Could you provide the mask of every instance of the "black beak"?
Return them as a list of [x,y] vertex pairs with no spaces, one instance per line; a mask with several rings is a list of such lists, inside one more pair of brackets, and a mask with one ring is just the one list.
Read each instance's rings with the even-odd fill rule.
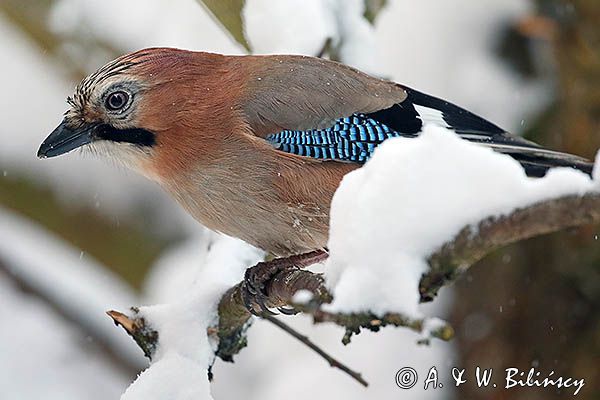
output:
[[37,155],[40,158],[46,158],[53,157],[64,154],[75,149],[91,142],[93,138],[94,125],[85,125],[79,128],[75,129],[70,128],[68,124],[64,121],[44,140],[39,149]]

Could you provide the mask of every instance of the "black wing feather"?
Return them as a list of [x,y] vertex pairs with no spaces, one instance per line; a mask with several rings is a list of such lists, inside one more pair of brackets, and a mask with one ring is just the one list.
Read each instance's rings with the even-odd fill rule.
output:
[[312,130],[288,130],[268,135],[267,139],[280,150],[298,155],[327,160],[361,163],[366,162],[378,145],[391,137],[416,137],[421,133],[425,124],[437,124],[453,130],[464,139],[490,147],[496,151],[507,154],[519,161],[529,176],[542,176],[552,167],[572,167],[591,175],[593,164],[580,157],[545,149],[534,143],[507,132],[496,125],[464,109],[446,101],[405,87],[408,96],[405,100],[386,109],[364,114],[360,113],[338,119],[332,127]]

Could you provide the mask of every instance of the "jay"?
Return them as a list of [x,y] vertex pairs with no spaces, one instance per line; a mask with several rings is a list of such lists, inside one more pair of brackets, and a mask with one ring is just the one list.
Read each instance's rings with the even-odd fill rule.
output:
[[572,167],[591,174],[592,164],[582,158],[546,149],[512,134],[463,108],[396,83],[376,78],[339,63],[312,57],[284,55],[252,56],[231,56],[166,48],[149,48],[125,55],[105,65],[82,81],[68,100],[70,107],[61,123],[43,142],[38,152],[39,158],[54,157],[81,147],[113,159],[158,183],[194,217],[208,228],[236,237],[280,257],[309,253],[308,261],[320,258],[327,243],[330,201],[343,176],[366,162],[379,144],[391,137],[417,137],[426,122],[449,128],[465,139],[509,155],[521,163],[529,176],[543,176],[549,168],[557,166]]

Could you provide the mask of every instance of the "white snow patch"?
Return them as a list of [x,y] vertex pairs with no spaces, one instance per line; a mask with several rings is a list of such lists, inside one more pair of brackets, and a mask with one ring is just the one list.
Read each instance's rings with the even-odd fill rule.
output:
[[433,338],[433,333],[442,329],[448,325],[448,323],[442,319],[433,317],[434,318],[425,318],[423,326],[421,333],[421,337],[425,340],[429,340],[432,336]]
[[277,53],[315,55],[321,50],[327,38],[335,35],[335,23],[323,5],[323,0],[290,0],[286,1],[256,0],[247,0],[243,12],[246,34],[254,54],[273,54]]
[[228,268],[227,265],[242,266],[250,267],[265,258],[263,252],[237,239],[211,231],[197,224],[193,236],[178,246],[168,249],[154,264],[145,282],[144,289],[145,298],[148,302],[164,304],[178,300],[194,289],[198,281],[206,279],[214,280],[221,279],[224,285],[235,283],[240,280],[240,271],[235,268]]
[[207,377],[207,370],[197,363],[190,359],[174,353],[171,353],[153,364],[152,367],[145,370],[121,397],[121,400],[151,399],[156,400],[160,399],[187,400],[195,400],[212,399],[210,392],[209,383]]
[[255,54],[272,54],[276,53],[316,55],[321,51],[327,40],[331,39],[334,46],[339,48],[339,56],[344,63],[371,73],[381,73],[381,63],[377,62],[378,39],[375,34],[375,29],[363,18],[364,6],[363,0],[290,0],[283,2],[275,2],[268,0],[248,0],[245,4],[243,15],[245,21],[246,35]]
[[307,290],[302,289],[304,290],[300,290],[295,293],[292,299],[293,303],[300,304],[305,304],[311,301],[313,297],[313,293]]
[[420,138],[400,138],[388,140],[378,148],[373,157],[364,167],[345,176],[332,201],[331,221],[329,242],[330,256],[325,267],[325,277],[335,299],[329,310],[341,312],[356,312],[369,310],[380,314],[390,311],[403,313],[409,316],[418,316],[418,281],[427,267],[426,258],[467,225],[476,223],[486,217],[506,214],[517,208],[562,195],[575,194],[581,195],[600,187],[583,173],[567,168],[556,168],[540,179],[527,177],[519,163],[507,156],[461,139],[451,131],[438,126],[426,126]]
[[[216,323],[218,302],[225,291],[242,280],[245,269],[253,265],[264,258],[263,252],[237,239],[206,231],[163,257],[156,264],[157,270],[152,274],[150,288],[156,288],[161,278],[166,278],[165,284],[171,289],[159,291],[159,296],[170,303],[141,308],[140,312],[153,329],[159,332],[158,346],[151,365],[130,387],[120,399],[124,400],[145,399],[151,398],[155,400],[180,399],[211,399],[208,380],[208,368],[214,357],[215,349],[206,332],[208,327]],[[185,267],[184,279],[168,280],[169,272],[180,267]],[[197,265],[194,271],[189,267],[193,264]]]
[[382,69],[378,54],[379,41],[375,34],[375,29],[363,16],[365,8],[364,0],[323,0],[326,7],[335,23],[336,30],[332,38],[334,46],[339,46],[339,54],[340,58],[344,63],[372,74],[380,74]]
[[197,1],[176,2],[163,0],[150,2],[142,0],[131,0],[124,2],[117,0],[105,0],[101,2],[90,0],[60,0],[52,7],[49,22],[50,28],[55,32],[66,36],[80,34],[83,26],[89,32],[112,43],[116,48],[137,49],[146,47],[163,46],[177,47],[207,51],[220,51],[239,54],[242,50],[240,46],[233,42],[223,30]]

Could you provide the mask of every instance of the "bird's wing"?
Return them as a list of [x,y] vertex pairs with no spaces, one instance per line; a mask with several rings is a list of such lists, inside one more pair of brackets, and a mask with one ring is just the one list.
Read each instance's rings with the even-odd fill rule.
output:
[[404,100],[383,109],[372,112],[356,112],[349,116],[339,118],[330,126],[314,129],[286,129],[266,135],[266,139],[281,151],[320,159],[362,163],[368,159],[376,147],[388,138],[397,137],[415,137],[420,134],[425,124],[435,124],[453,130],[465,139],[493,147],[497,150],[506,152],[519,149],[541,149],[536,144],[507,133],[502,129],[478,116],[448,102],[419,92],[409,88],[403,88],[408,95]]
[[299,56],[245,56],[237,59],[239,69],[244,70],[247,78],[240,102],[240,106],[255,135],[263,138],[267,135],[285,130],[299,130],[324,129],[332,126],[339,118],[348,117],[356,113],[369,113],[388,108],[406,99],[407,94],[403,87],[393,82],[375,78],[343,64],[313,57]]
[[592,164],[583,158],[543,148],[534,143],[506,132],[495,125],[459,107],[440,99],[421,93],[405,87],[408,95],[405,100],[386,109],[370,113],[356,113],[349,117],[339,118],[332,126],[322,129],[298,130],[287,130],[267,135],[266,139],[280,151],[325,160],[360,163],[366,162],[379,144],[391,137],[417,137],[425,124],[436,124],[454,131],[463,138],[509,155],[521,163],[529,176],[543,176],[549,168],[561,166],[572,167],[591,174]]
[[[358,163],[366,162],[379,144],[391,137],[417,137],[425,124],[435,124],[452,130],[465,139],[492,148],[496,151],[510,155],[522,164],[530,176],[543,176],[550,167],[569,166],[591,173],[592,166],[586,159],[542,148],[536,144],[509,133],[492,123],[466,110],[446,101],[391,82],[380,80],[339,64],[313,58],[299,57],[286,58],[280,63],[268,63],[270,74],[262,73],[254,77],[254,103],[245,109],[255,133],[264,138],[280,151],[316,159]],[[277,66],[289,72],[289,76],[285,80]],[[281,78],[285,86],[279,86],[272,81]],[[271,83],[261,87],[263,80]]]

